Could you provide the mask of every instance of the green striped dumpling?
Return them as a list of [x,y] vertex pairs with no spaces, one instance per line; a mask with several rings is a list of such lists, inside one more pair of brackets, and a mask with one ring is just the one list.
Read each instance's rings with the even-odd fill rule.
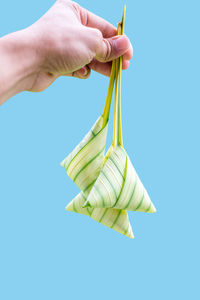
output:
[[86,135],[83,139],[67,157],[63,160],[61,164],[66,170],[68,175],[77,185],[81,190],[85,190],[92,181],[97,178],[103,165],[104,155],[106,140],[107,135],[108,123],[102,128],[103,124],[103,118],[104,117],[100,116],[95,123],[91,129]]
[[151,201],[147,192],[140,180],[126,152],[124,148],[120,146],[116,146],[110,155],[106,163],[100,173],[83,207],[104,208],[112,207],[114,208],[134,211],[151,212],[151,213],[156,211],[155,207]]

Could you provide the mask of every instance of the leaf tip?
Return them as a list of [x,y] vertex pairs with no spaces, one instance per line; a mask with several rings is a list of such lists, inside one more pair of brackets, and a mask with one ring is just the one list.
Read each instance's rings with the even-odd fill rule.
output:
[[153,203],[152,202],[151,209],[149,212],[151,213],[155,213],[157,211]]
[[60,166],[65,167],[64,160],[60,163]]
[[71,203],[71,201],[65,208],[66,211],[73,211]]

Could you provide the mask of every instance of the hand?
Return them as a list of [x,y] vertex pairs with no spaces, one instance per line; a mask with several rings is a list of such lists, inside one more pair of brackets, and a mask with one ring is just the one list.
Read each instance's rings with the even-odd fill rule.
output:
[[132,56],[132,47],[129,39],[125,36],[116,36],[116,28],[108,22],[83,8],[76,3],[68,0],[58,0],[50,10],[40,19],[33,25],[26,29],[27,34],[31,37],[32,43],[40,58],[39,68],[32,77],[32,83],[28,89],[31,91],[40,91],[46,88],[57,78],[62,75],[73,76],[81,78],[88,78],[90,74],[90,68],[102,74],[109,76],[111,68],[111,61],[119,56],[123,55],[123,69],[127,69],[129,65],[129,61]]
[[76,3],[69,0],[57,0],[51,9],[41,18],[35,23],[29,27],[20,31],[12,33],[1,38],[0,39],[0,104],[19,92],[25,91],[41,91],[45,89],[60,76],[73,76],[81,78],[88,78],[92,69],[102,74],[109,76],[111,68],[111,61],[119,56],[123,56],[123,69],[127,69],[132,55],[132,47],[129,39],[125,36],[116,36],[116,28],[103,19],[88,11],[80,6]]

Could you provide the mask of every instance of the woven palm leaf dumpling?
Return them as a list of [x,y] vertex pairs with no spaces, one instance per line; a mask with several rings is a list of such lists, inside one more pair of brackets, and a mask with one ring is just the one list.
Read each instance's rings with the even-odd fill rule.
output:
[[83,139],[69,155],[62,161],[61,165],[65,168],[68,175],[77,185],[81,190],[85,190],[91,182],[91,179],[98,175],[102,167],[103,163],[106,140],[107,135],[108,123],[103,127],[103,118],[104,117],[100,116],[93,126]]
[[112,152],[103,168],[94,185],[83,207],[111,207],[115,208],[135,211],[150,212],[155,212],[156,210],[147,192],[139,178],[125,150],[120,146],[116,146]]

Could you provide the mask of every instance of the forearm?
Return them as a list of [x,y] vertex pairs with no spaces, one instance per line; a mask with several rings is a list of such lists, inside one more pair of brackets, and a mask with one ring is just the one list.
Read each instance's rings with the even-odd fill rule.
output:
[[35,74],[39,64],[38,57],[34,46],[33,48],[33,43],[30,39],[28,32],[26,30],[22,30],[8,35],[4,37],[0,38],[0,104],[1,104],[14,95],[25,90],[31,89],[31,85],[33,81],[34,74]]

